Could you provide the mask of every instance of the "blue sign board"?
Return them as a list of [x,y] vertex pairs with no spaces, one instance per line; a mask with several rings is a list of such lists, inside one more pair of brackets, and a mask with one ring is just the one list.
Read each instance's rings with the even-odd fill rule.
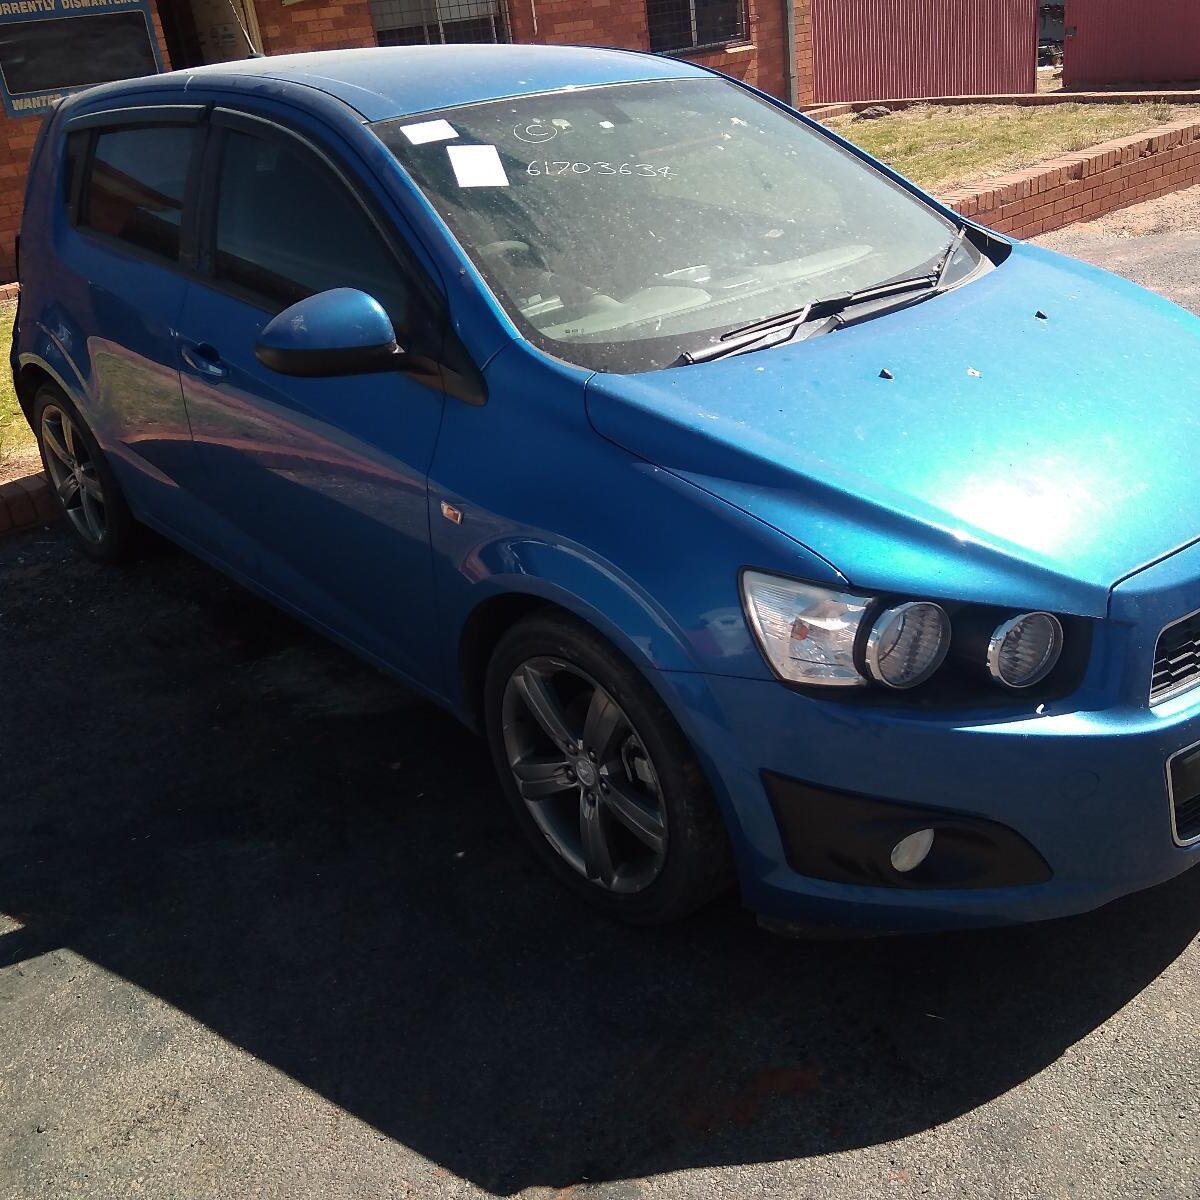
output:
[[150,0],[0,0],[0,93],[8,116],[43,115],[66,95],[103,82],[157,73],[163,66],[151,18]]

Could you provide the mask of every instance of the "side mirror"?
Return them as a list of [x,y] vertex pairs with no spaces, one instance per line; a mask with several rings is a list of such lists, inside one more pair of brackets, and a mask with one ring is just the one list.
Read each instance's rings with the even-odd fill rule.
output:
[[256,344],[256,356],[263,365],[282,374],[297,376],[334,376],[385,371],[397,368],[405,357],[396,342],[392,322],[379,302],[364,292],[350,288],[335,288],[303,299],[275,316],[263,329]]

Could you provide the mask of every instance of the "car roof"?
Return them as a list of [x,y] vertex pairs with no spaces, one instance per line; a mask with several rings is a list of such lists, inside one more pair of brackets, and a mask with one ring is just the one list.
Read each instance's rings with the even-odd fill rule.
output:
[[707,73],[687,62],[625,50],[564,46],[469,44],[362,48],[262,57],[178,71],[156,78],[163,84],[196,81],[236,88],[239,81],[272,80],[305,85],[334,96],[373,121],[488,100],[603,84],[703,76]]

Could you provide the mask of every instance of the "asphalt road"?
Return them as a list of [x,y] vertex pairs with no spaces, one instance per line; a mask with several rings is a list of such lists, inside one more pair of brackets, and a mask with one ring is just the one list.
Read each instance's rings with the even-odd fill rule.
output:
[[[66,1197],[467,1197],[487,1194],[600,1198],[1193,1197],[1200,1195],[1200,871],[1081,919],[977,935],[858,943],[791,943],[767,936],[731,901],[669,931],[630,931],[599,921],[546,880],[510,831],[481,745],[449,719],[178,552],[165,551],[130,569],[101,569],[76,557],[57,529],[0,541],[0,1193],[7,1200]],[[1070,249],[1189,299],[1200,272],[1200,220],[1192,233],[1072,232]]]

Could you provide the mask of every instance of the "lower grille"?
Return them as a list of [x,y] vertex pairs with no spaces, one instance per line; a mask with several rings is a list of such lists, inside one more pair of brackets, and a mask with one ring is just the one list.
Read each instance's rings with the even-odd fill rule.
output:
[[1160,635],[1156,648],[1150,699],[1152,705],[1200,683],[1200,613],[1195,613],[1165,628]]
[[1182,804],[1176,804],[1175,810],[1176,837],[1179,842],[1188,842],[1200,839],[1200,795]]
[[1175,755],[1168,761],[1168,777],[1175,841],[1184,844],[1200,840],[1200,746],[1194,746]]

